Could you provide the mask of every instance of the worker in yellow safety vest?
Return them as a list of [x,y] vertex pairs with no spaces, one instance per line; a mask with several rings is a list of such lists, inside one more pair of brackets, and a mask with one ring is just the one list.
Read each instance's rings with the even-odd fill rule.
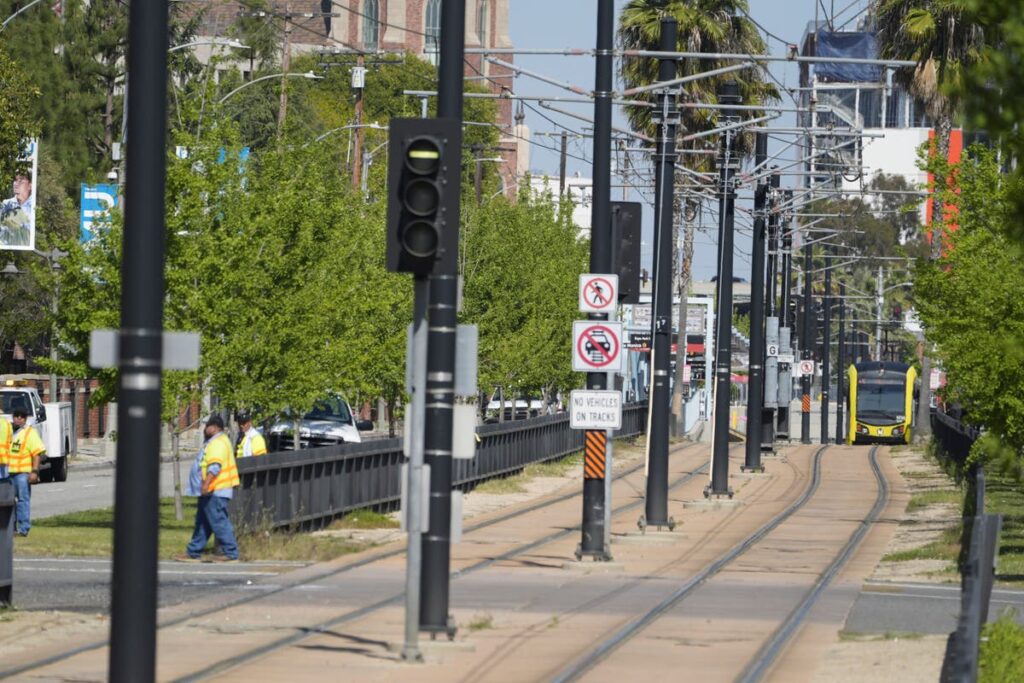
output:
[[228,513],[228,508],[235,487],[240,483],[235,456],[230,439],[224,431],[224,423],[221,415],[213,414],[207,420],[204,431],[206,439],[194,462],[190,473],[186,494],[198,497],[194,532],[184,554],[177,557],[178,561],[199,562],[211,535],[215,535],[222,552],[211,554],[211,562],[237,562],[239,554],[237,544]]
[[8,465],[9,457],[13,434],[13,429],[11,423],[5,418],[0,415],[0,482],[9,478]]
[[238,412],[236,417],[240,430],[240,437],[236,449],[236,458],[250,457],[264,455],[267,453],[267,449],[265,440],[262,434],[253,426],[252,419],[249,413],[245,412]]
[[39,482],[40,460],[46,449],[38,431],[34,426],[27,424],[27,410],[19,408],[12,411],[13,434],[9,453],[7,457],[9,474],[14,486],[17,501],[15,511],[17,533],[21,536],[27,536],[31,527],[30,516],[31,485]]

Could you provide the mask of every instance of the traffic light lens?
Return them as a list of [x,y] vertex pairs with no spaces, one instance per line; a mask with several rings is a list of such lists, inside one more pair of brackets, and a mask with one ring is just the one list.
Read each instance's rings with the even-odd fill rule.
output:
[[426,216],[436,213],[440,199],[440,193],[435,183],[427,178],[419,178],[408,183],[405,190],[404,203],[407,210],[411,213],[418,216]]
[[404,249],[413,256],[423,258],[433,256],[437,250],[439,239],[437,227],[432,223],[421,219],[408,224],[402,234],[402,241]]
[[408,145],[406,153],[406,164],[411,172],[421,175],[435,174],[440,163],[441,153],[440,147],[437,142],[428,138],[417,138]]

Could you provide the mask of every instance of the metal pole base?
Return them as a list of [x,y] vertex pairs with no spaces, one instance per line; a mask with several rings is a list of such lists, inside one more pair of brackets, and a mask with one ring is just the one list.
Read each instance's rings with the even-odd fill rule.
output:
[[454,641],[458,628],[453,617],[449,614],[445,626],[420,626],[421,632],[430,633],[430,640],[436,640],[438,635],[442,634],[446,635],[449,641]]
[[585,557],[590,557],[596,562],[609,562],[614,559],[608,550],[603,548],[595,550],[583,550],[582,545],[577,545],[574,556],[577,561],[581,561]]
[[[744,473],[758,473],[762,474],[765,473],[765,467],[762,465],[755,466],[751,466],[741,465],[740,470]],[[729,497],[732,498],[731,494]]]
[[405,646],[402,650],[401,655],[401,661],[409,663],[424,663],[424,658],[418,647]]
[[666,520],[660,521],[648,521],[645,515],[641,515],[636,524],[643,535],[648,527],[654,527],[659,531],[665,526],[669,531],[673,531],[677,524],[673,517],[669,516]]
[[734,490],[729,486],[726,491],[714,491],[711,485],[709,485],[704,488],[703,493],[704,497],[708,499],[713,497],[718,498],[726,497],[732,499],[734,495]]

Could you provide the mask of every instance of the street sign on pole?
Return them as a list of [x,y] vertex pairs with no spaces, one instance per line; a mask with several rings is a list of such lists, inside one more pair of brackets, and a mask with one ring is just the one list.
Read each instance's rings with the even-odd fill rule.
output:
[[608,313],[614,311],[618,300],[618,275],[614,274],[605,275],[595,274],[581,274],[579,292],[579,311],[586,313]]
[[583,372],[622,372],[622,322],[587,321],[573,321],[573,370]]
[[571,392],[570,399],[570,424],[572,429],[616,430],[621,429],[622,405],[622,393],[616,390],[576,390]]
[[815,371],[815,362],[812,360],[801,360],[799,364],[799,372],[800,376],[813,376]]
[[779,348],[778,344],[770,343],[766,345],[766,357],[779,357]]

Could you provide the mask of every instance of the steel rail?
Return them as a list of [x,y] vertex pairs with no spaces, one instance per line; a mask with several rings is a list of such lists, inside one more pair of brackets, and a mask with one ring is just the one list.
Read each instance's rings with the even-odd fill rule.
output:
[[[173,679],[174,683],[189,683],[208,679],[249,661],[316,635],[324,634],[339,625],[350,622],[396,603],[405,596],[402,592],[301,630],[296,633],[268,644],[226,659],[186,676]],[[482,560],[452,574],[451,578],[456,579],[548,544],[579,533],[582,525],[574,525],[512,549],[497,556]],[[688,482],[707,470],[709,464],[705,464],[670,483],[669,490]],[[639,499],[613,510],[612,516],[628,512],[645,504],[643,499]],[[562,498],[566,499],[583,495],[581,491]],[[629,473],[637,471],[643,464],[630,468]]]
[[684,600],[696,589],[752,547],[806,504],[818,489],[821,478],[821,462],[824,452],[830,447],[826,444],[819,447],[814,456],[812,479],[800,497],[768,522],[690,579],[662,601],[617,631],[591,651],[571,664],[552,679],[553,683],[565,683],[578,680],[624,644],[638,634],[668,610]]
[[842,568],[844,567],[888,502],[889,496],[889,487],[878,465],[877,456],[878,444],[870,450],[869,459],[878,487],[878,492],[874,505],[848,540],[841,551],[825,571],[820,574],[818,579],[801,601],[758,651],[737,679],[738,683],[755,683],[762,680],[778,657],[799,629],[822,594]]
[[[250,603],[319,581],[341,575],[362,567],[406,554],[405,547],[376,554],[335,569],[319,573],[294,584],[282,585],[270,590],[246,596],[186,613],[158,624],[158,629],[168,628],[227,609]],[[0,670],[0,679],[4,679],[48,666],[64,660],[108,645],[109,641],[105,639],[95,641],[18,666]],[[466,527],[464,533],[470,533],[581,496],[582,491],[574,491],[534,503],[527,506]],[[344,615],[332,625],[355,619],[392,603],[402,596],[396,596]],[[645,465],[641,462],[615,475],[615,479],[624,478],[638,471]],[[684,483],[706,469],[705,465],[673,483],[673,487]],[[560,531],[554,539],[540,539],[547,543],[574,532],[578,529]],[[642,502],[634,502],[615,512],[628,511]],[[532,544],[509,552],[517,553],[532,549]],[[471,567],[457,572],[457,576],[476,569]],[[317,627],[303,633],[303,637],[314,634]],[[273,649],[284,645],[271,644],[268,648]],[[187,677],[177,680],[198,680],[198,678]],[[487,565],[503,558],[493,558]],[[201,673],[191,675],[201,677],[205,674]],[[688,446],[681,449],[676,453],[686,450]],[[326,629],[331,626],[319,625]]]

